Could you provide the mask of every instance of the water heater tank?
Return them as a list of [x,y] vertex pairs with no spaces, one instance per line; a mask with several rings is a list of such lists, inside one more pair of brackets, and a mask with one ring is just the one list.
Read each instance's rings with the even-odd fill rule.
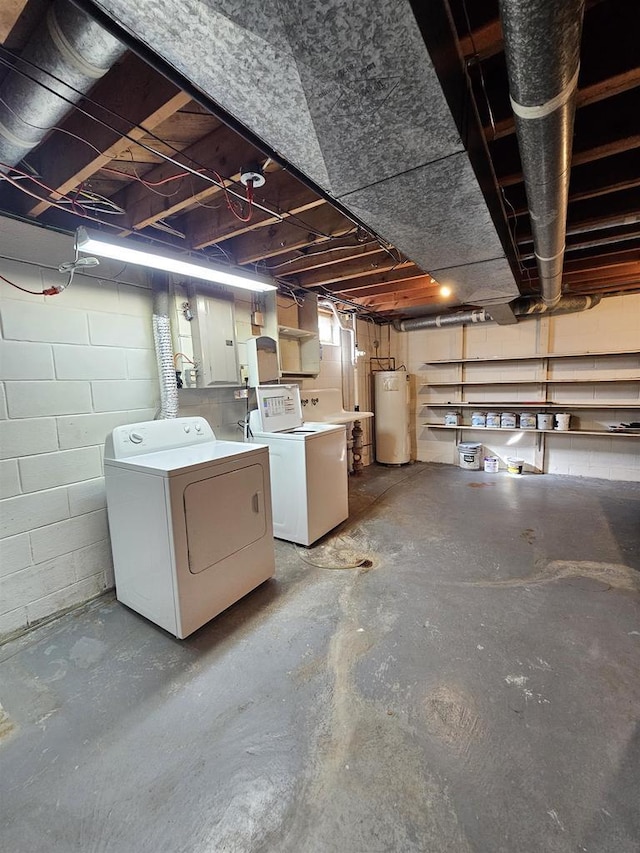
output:
[[398,465],[408,463],[410,459],[409,416],[409,374],[403,370],[376,372],[374,376],[376,461],[385,464]]

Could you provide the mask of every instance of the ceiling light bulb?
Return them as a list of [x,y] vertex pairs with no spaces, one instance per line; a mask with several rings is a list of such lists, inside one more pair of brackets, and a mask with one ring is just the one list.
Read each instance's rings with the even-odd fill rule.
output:
[[442,297],[448,297],[451,295],[452,291],[450,287],[445,285],[443,285],[442,287],[441,285],[439,292]]

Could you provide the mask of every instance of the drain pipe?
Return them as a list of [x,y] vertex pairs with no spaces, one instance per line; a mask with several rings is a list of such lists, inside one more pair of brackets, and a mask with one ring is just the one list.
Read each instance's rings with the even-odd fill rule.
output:
[[[354,370],[354,408],[358,411],[359,405],[358,380],[357,358],[356,343],[356,333],[354,328],[343,324],[342,320],[333,302],[329,300],[318,301],[318,307],[323,308],[332,312],[337,322],[340,329],[348,334],[350,338],[351,344],[350,362]],[[355,315],[353,322],[355,326]]]
[[579,68],[580,46],[585,0],[499,0],[504,38],[511,104],[514,115],[543,302],[551,308],[558,303],[561,295],[573,129]]
[[[66,0],[56,0],[26,45],[15,65],[29,77],[15,71],[10,71],[0,88],[0,161],[10,167],[18,163],[43,140],[52,126],[57,125],[70,109],[68,101],[78,102],[125,52],[126,47],[86,14]],[[7,171],[6,167],[0,167],[0,172]]]
[[[595,307],[601,300],[601,295],[593,295],[577,296],[562,296],[553,308],[539,298],[522,298],[511,304],[513,312],[516,317],[524,319],[545,314],[550,314],[554,315],[581,312]],[[483,309],[436,316],[417,317],[404,320],[394,320],[393,325],[396,330],[404,332],[424,329],[452,327],[493,321],[489,311]]]
[[152,277],[153,299],[153,331],[160,388],[160,404],[159,419],[169,419],[176,418],[178,414],[178,398],[176,374],[173,356],[173,346],[169,313],[169,278],[167,274],[161,273],[154,273]]

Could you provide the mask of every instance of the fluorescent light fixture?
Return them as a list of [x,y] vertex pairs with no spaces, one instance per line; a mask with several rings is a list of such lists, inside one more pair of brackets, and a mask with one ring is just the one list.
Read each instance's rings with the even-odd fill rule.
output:
[[81,226],[76,233],[76,251],[113,259],[128,264],[138,265],[179,275],[252,291],[257,292],[276,290],[277,286],[266,277],[250,275],[238,268],[227,268],[206,263],[196,263],[185,260],[177,253],[171,254],[125,240],[104,237],[100,232],[90,232]]

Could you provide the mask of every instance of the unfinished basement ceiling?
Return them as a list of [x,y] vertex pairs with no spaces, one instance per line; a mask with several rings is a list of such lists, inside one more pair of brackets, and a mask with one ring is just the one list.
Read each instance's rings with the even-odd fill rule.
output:
[[[328,1],[264,5],[263,0],[184,2],[177,17],[173,0],[101,0],[96,5],[330,195],[437,280],[453,286],[459,302],[508,301],[519,294],[516,282],[409,2],[405,0]],[[182,34],[188,32],[188,50]]]
[[[143,33],[147,48],[133,37],[126,52],[0,183],[0,211],[71,232],[94,215],[105,232],[156,240],[271,274],[283,289],[306,289],[333,297],[381,320],[481,307],[540,292],[521,164],[510,103],[498,0],[434,0],[407,2],[331,3],[314,10],[301,3],[275,13],[245,4],[190,3],[178,22],[157,13],[174,7],[145,0],[134,9],[119,0],[102,0],[132,33],[136,14],[153,17]],[[562,289],[567,296],[628,292],[640,288],[640,126],[640,65],[636,36],[637,0],[586,0]],[[49,0],[13,0],[2,5],[0,24],[0,123],[10,124],[5,87],[24,73],[29,41],[55,5]],[[265,167],[266,184],[255,192],[255,205],[248,209],[239,171],[252,162]],[[73,0],[121,36],[125,31],[90,0]],[[151,39],[162,40],[174,69],[154,55]],[[189,84],[186,74],[207,76],[207,89]],[[450,298],[439,294],[441,283],[454,287]]]

